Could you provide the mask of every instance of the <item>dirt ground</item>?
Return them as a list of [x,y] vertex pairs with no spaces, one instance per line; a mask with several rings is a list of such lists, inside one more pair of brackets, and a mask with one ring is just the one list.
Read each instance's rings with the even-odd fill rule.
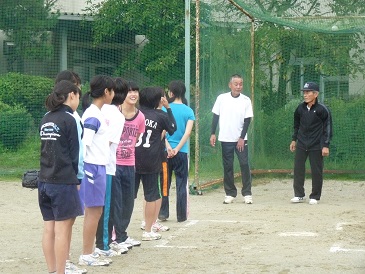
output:
[[[325,181],[322,199],[318,205],[300,204],[293,204],[289,202],[293,192],[291,180],[261,179],[255,181],[253,192],[254,204],[248,205],[243,203],[242,197],[238,197],[233,204],[223,205],[224,192],[222,187],[209,191],[204,191],[202,196],[190,195],[190,219],[183,223],[177,223],[175,211],[171,211],[171,218],[165,224],[171,227],[170,231],[164,232],[162,240],[142,243],[141,247],[135,247],[126,254],[115,258],[109,267],[88,267],[88,273],[282,273],[365,273],[365,182],[345,182],[329,180]],[[0,212],[1,216],[0,233],[0,273],[48,273],[41,247],[41,239],[43,223],[37,202],[37,191],[32,191],[22,188],[19,182],[8,183],[0,182]],[[79,217],[74,226],[71,252],[72,260],[76,262],[81,251],[83,218]],[[136,202],[135,210],[129,230],[130,237],[140,239],[142,234],[139,228],[142,214],[141,196]],[[172,192],[171,208],[174,209],[175,196]],[[309,193],[310,181],[306,181],[306,188]]]

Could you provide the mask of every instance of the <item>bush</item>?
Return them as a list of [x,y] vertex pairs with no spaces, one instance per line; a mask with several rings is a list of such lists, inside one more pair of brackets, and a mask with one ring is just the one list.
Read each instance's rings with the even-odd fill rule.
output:
[[10,106],[1,102],[0,103],[0,142],[4,148],[12,150],[16,149],[19,145],[23,143],[25,139],[26,139],[30,129],[34,126],[34,120],[28,112],[24,107],[18,105]]
[[365,138],[365,133],[364,129],[365,125],[365,114],[363,111],[365,107],[365,96],[353,100],[345,101],[338,99],[334,99],[328,102],[327,103],[331,111],[333,120],[333,139],[330,148],[330,160],[337,165],[344,163],[346,163],[345,169],[363,169],[365,162],[364,146]]
[[[327,169],[362,170],[365,163],[364,143],[365,141],[365,114],[362,109],[365,109],[365,96],[347,101],[339,99],[333,99],[325,103],[329,108],[332,114],[333,126],[333,137],[330,146],[330,156],[325,159],[325,165]],[[255,153],[254,157],[268,158],[265,168],[273,168],[277,164],[284,168],[289,168],[293,162],[293,155],[289,150],[289,146],[293,132],[293,115],[298,102],[292,101],[285,106],[274,111],[269,115],[262,113],[255,112]]]
[[47,78],[38,76],[26,75],[18,73],[7,73],[9,74],[0,75],[0,101],[11,106],[21,105],[24,106],[34,119],[35,123],[38,124],[43,116],[46,112],[45,105],[44,107],[46,97],[50,94],[54,85],[54,80]]

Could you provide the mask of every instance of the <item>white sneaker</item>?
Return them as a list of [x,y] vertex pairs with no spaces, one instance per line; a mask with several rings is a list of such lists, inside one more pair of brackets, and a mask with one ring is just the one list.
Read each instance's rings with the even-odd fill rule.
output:
[[165,226],[160,223],[156,221],[152,226],[152,230],[156,232],[165,232],[169,230],[170,230],[170,228],[166,226]]
[[65,273],[71,274],[69,273],[85,274],[87,273],[87,269],[77,267],[76,265],[69,260],[66,260]]
[[[83,270],[75,270],[65,269],[65,272],[63,273],[68,274],[82,274],[85,273],[81,271]],[[55,271],[54,273],[56,273]]]
[[98,248],[97,249],[96,247],[94,252],[99,255],[103,257],[113,257],[119,255],[121,255],[117,253],[117,252],[111,249],[107,250],[102,250]]
[[142,237],[142,241],[146,241],[157,240],[161,239],[161,235],[157,233],[152,231],[150,232],[148,232],[144,231]]
[[314,199],[310,199],[309,202],[310,205],[313,205],[318,204],[318,200]]
[[223,204],[228,204],[233,203],[233,202],[235,198],[236,197],[229,196],[225,196],[225,198]]
[[141,224],[140,228],[142,229],[140,230],[145,230],[145,221],[142,221]]
[[129,249],[129,244],[127,247],[127,245],[122,243],[118,243],[114,241],[115,242],[112,242],[109,246],[111,250],[115,251],[118,255],[122,254],[126,254],[127,253]]
[[301,203],[305,202],[306,198],[304,197],[295,197],[291,199],[291,202],[294,203]]
[[141,242],[129,237],[122,243],[127,244],[133,246],[140,246],[141,244]]
[[86,255],[80,255],[79,260],[79,265],[96,266],[109,266],[109,261],[99,258],[101,257],[97,254],[90,254]]
[[98,254],[94,251],[95,252],[91,255],[95,256],[99,256],[100,259],[110,264],[113,262],[111,258],[110,257],[106,257]]
[[250,195],[246,195],[245,197],[244,195],[244,200],[245,204],[252,204],[253,203],[252,196]]

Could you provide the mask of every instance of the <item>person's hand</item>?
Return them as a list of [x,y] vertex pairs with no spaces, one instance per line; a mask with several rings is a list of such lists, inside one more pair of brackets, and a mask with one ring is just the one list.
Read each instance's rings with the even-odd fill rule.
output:
[[173,149],[170,147],[168,148],[166,148],[167,154],[167,158],[171,158],[175,156],[174,153]]
[[290,144],[290,151],[293,152],[296,150],[296,141],[292,141]]
[[173,149],[172,150],[173,156],[176,156],[177,155],[179,151],[175,148]]
[[215,147],[216,141],[216,135],[214,134],[212,134],[210,138],[210,145],[213,147]]
[[245,140],[243,138],[239,138],[236,146],[238,151],[241,152],[244,150]]
[[329,156],[329,148],[327,147],[323,147],[322,150],[322,156],[327,157],[325,156]]
[[167,109],[168,108],[170,108],[168,101],[165,97],[161,97],[161,102],[163,106]]

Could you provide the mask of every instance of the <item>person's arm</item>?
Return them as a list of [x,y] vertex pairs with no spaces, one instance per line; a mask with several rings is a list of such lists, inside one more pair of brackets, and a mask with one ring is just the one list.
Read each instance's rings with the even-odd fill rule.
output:
[[168,117],[168,121],[169,119],[168,125],[166,129],[167,132],[171,135],[177,130],[177,126],[176,121],[174,117],[171,109],[169,105],[168,101],[165,97],[161,97],[161,102],[164,107],[165,107]]
[[175,119],[172,112],[171,108],[166,108],[169,122],[168,123],[167,122],[168,126],[166,130],[171,136],[177,129],[177,127]]
[[166,137],[165,142],[166,150],[168,155],[166,156],[169,158],[171,158],[175,156],[174,153],[174,152],[172,148],[167,139]]
[[72,166],[74,170],[76,175],[78,174],[79,155],[80,145],[79,140],[77,126],[77,122],[75,118],[74,120],[70,122],[69,127],[68,133],[69,133],[68,139],[69,147],[69,153],[72,164]]
[[332,136],[332,117],[330,112],[328,108],[324,106],[325,111],[324,111],[323,115],[324,127],[324,141],[322,151],[322,156],[329,156],[329,147]]
[[215,114],[213,114],[213,116],[211,128],[211,132],[210,143],[212,147],[214,147],[216,142],[216,136],[215,134],[216,130],[219,120],[219,115]]
[[245,137],[247,133],[249,125],[251,121],[251,117],[248,117],[244,119],[244,122],[243,127],[241,132],[240,137],[238,140],[236,147],[238,150],[239,151],[243,151],[245,146]]
[[296,141],[297,139],[297,137],[300,125],[300,117],[299,108],[300,106],[295,110],[294,115],[294,131],[292,137],[292,141]]
[[248,127],[249,127],[251,121],[251,117],[246,118],[244,119],[244,123],[241,133],[240,138],[244,139],[248,131]]
[[300,121],[299,106],[298,107],[294,113],[294,132],[292,136],[292,140],[289,147],[291,152],[294,152],[296,149],[296,145],[297,137],[300,125]]
[[184,134],[181,139],[177,146],[172,150],[174,150],[174,154],[176,155],[187,141],[191,134],[194,122],[193,120],[188,120],[187,124],[186,125]]
[[322,119],[324,125],[324,129],[323,133],[324,137],[324,142],[323,146],[328,148],[329,147],[332,136],[332,117],[330,112],[328,108],[324,107],[325,109]]

